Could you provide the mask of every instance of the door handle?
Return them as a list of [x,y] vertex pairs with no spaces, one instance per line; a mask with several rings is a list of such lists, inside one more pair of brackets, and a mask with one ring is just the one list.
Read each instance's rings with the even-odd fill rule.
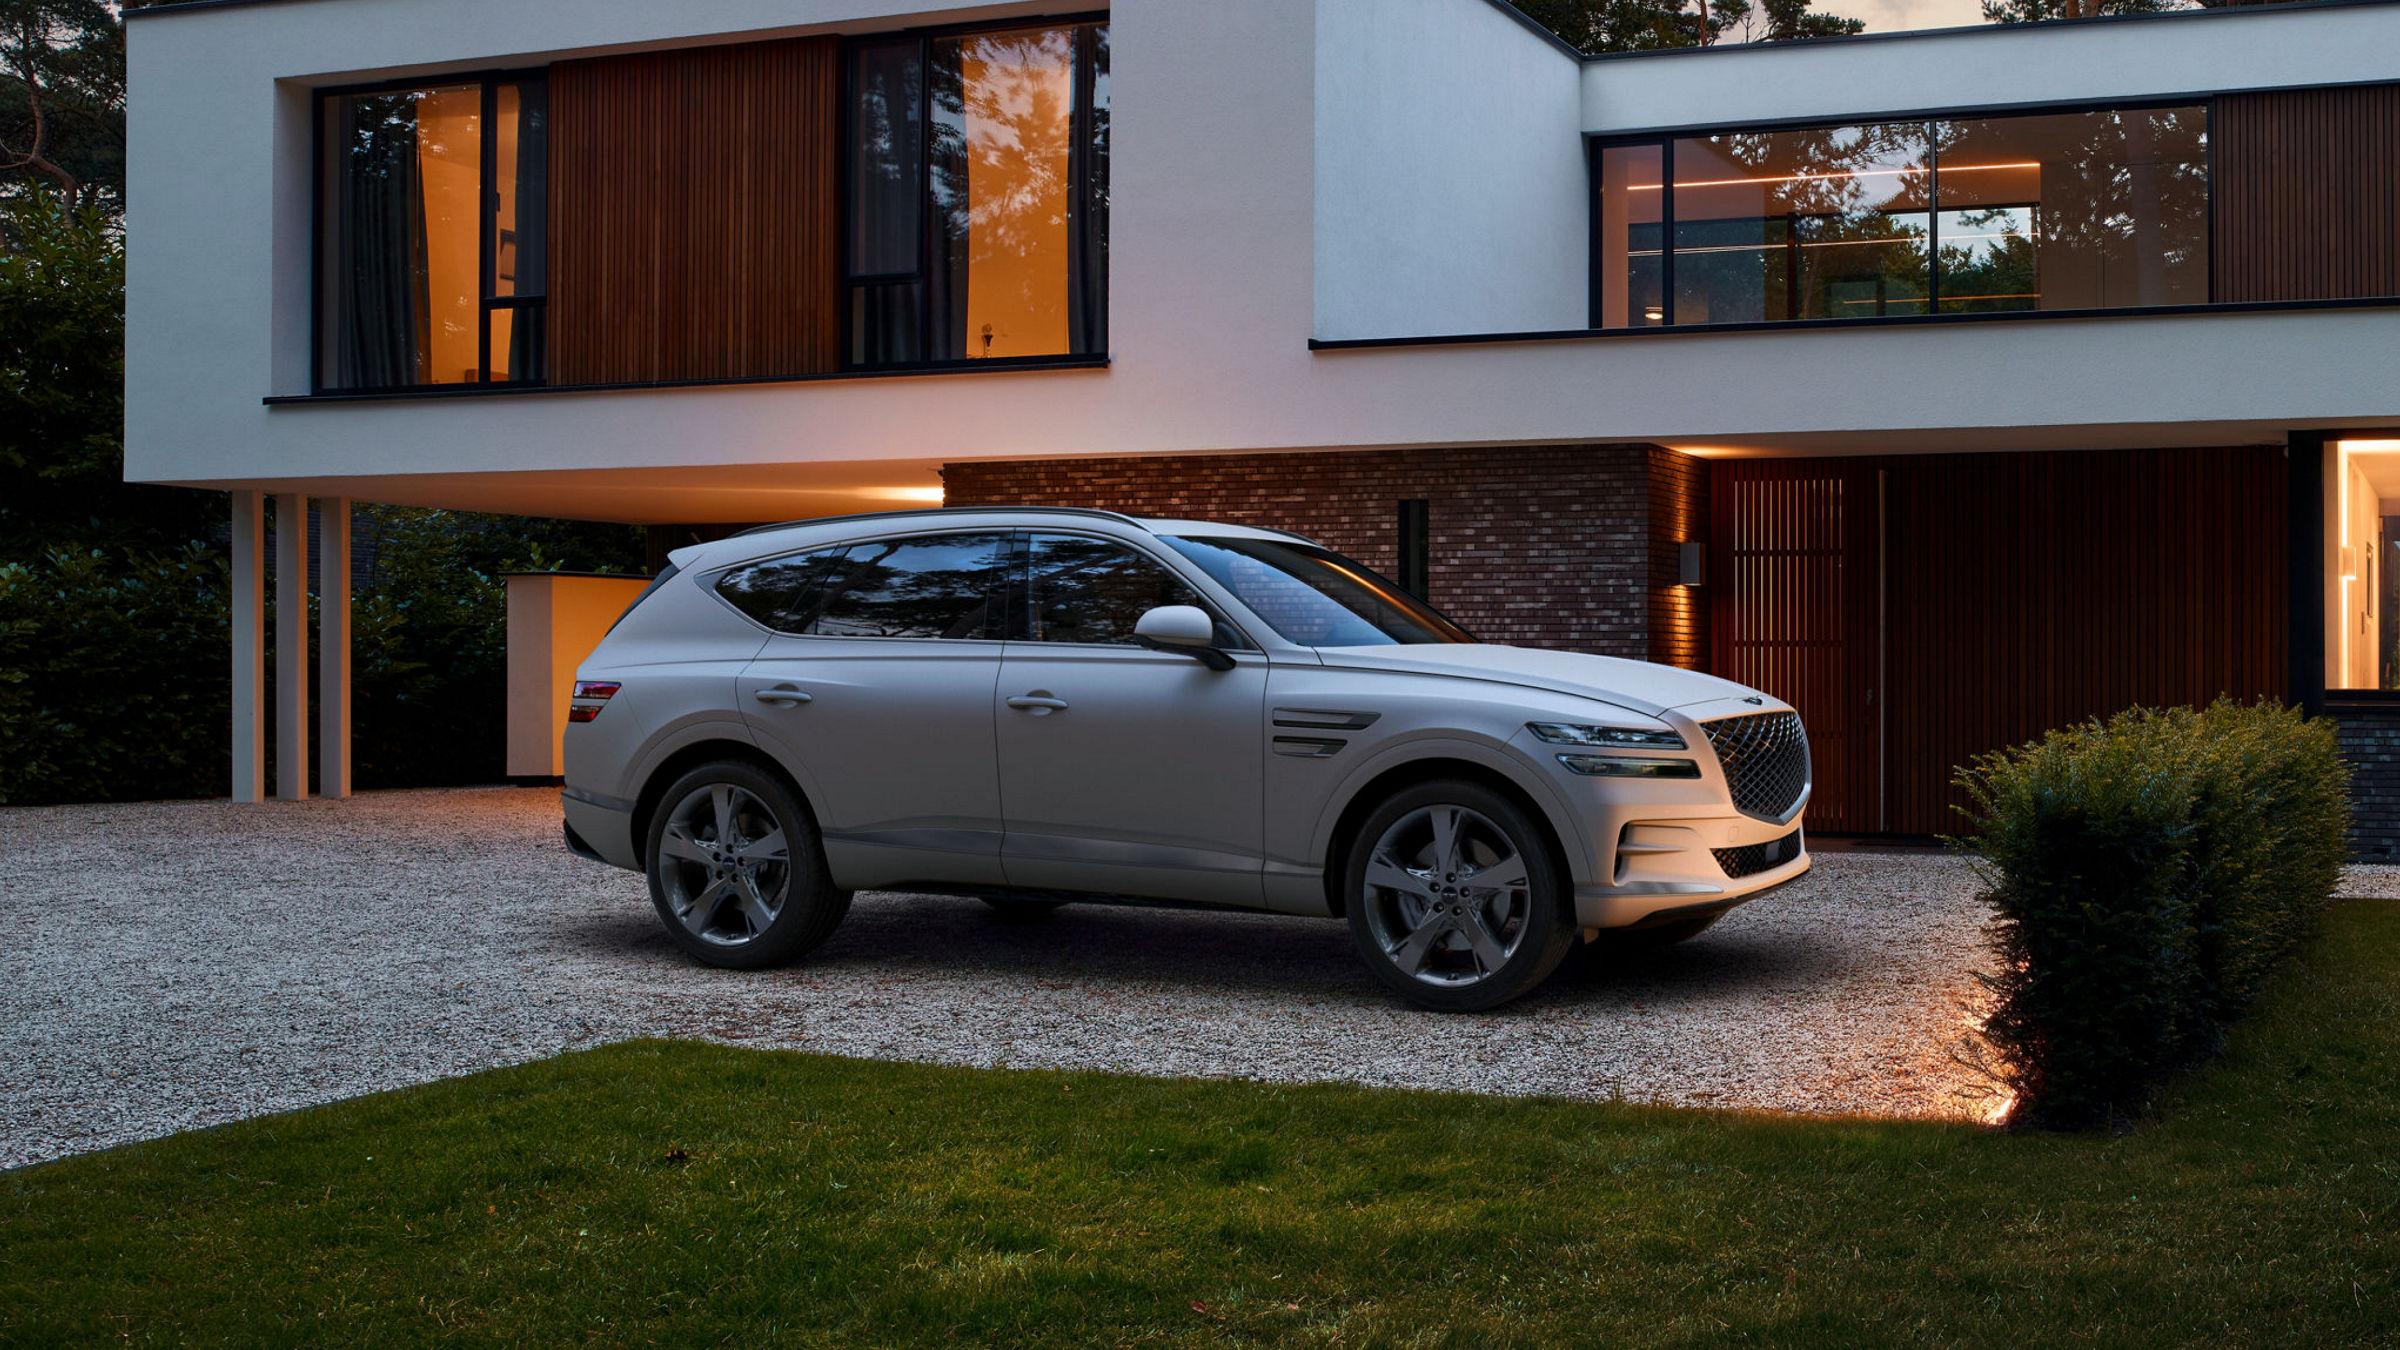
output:
[[755,690],[754,698],[760,702],[785,706],[813,702],[813,695],[788,684]]
[[1038,692],[1012,697],[1004,700],[1009,707],[1033,712],[1037,715],[1047,715],[1050,711],[1063,710],[1069,706],[1067,701]]

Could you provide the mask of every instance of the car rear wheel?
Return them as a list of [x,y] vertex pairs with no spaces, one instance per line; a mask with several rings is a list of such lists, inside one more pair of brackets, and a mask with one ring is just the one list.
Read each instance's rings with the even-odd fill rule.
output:
[[707,965],[754,970],[790,961],[824,942],[847,912],[851,896],[831,886],[814,822],[785,783],[759,766],[734,759],[705,764],[681,776],[665,793],[649,830],[647,871],[654,903],[671,938],[688,954]]
[[1383,983],[1412,1002],[1440,1011],[1479,1011],[1500,1005],[1530,991],[1556,968],[1576,936],[1564,883],[1539,826],[1509,798],[1480,784],[1446,779],[1403,790],[1368,815],[1351,849],[1346,874],[1349,922],[1362,957]]

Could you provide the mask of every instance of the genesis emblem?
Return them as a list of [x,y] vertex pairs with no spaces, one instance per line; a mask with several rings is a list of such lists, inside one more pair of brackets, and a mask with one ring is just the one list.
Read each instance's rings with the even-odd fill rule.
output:
[[1756,705],[1763,705],[1763,697],[1757,696],[1747,696],[1742,701],[1749,704]]

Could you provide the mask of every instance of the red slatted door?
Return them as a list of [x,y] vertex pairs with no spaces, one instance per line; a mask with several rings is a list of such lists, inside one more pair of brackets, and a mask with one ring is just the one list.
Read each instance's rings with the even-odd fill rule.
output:
[[1716,461],[1711,467],[1711,561],[1708,582],[1713,673],[1785,699],[1799,711],[1808,729],[1814,765],[1814,794],[1805,818],[1813,829],[1837,834],[1882,830],[1879,720],[1880,584],[1878,471],[1870,462],[1852,459]]

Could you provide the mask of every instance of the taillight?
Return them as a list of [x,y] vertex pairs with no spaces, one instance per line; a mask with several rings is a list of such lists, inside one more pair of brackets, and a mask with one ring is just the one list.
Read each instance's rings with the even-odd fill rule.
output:
[[568,712],[568,723],[573,724],[590,722],[600,714],[603,704],[621,689],[621,683],[602,681],[577,681],[573,688],[573,699]]

